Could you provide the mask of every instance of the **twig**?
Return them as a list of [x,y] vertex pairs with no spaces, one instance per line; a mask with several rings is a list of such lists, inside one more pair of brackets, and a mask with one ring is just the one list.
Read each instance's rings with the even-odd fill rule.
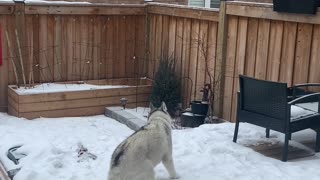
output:
[[[10,58],[13,65],[13,68],[16,80],[17,85],[19,88],[19,81],[17,73],[16,66],[13,60],[13,58]],[[7,30],[6,32],[6,36],[9,49],[10,56],[13,57],[11,53],[11,46],[10,39],[9,38]]]
[[20,60],[22,71],[23,80],[25,88],[26,88],[26,81],[24,71],[23,61],[22,56],[20,45],[20,43],[18,35],[16,28],[15,30],[16,38],[19,52],[20,58]]

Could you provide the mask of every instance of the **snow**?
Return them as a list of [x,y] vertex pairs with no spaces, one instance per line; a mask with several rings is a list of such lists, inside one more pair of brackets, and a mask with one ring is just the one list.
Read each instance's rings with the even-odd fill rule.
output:
[[128,87],[130,86],[118,85],[102,85],[82,84],[64,84],[50,83],[46,83],[44,84],[37,85],[33,88],[31,88],[27,89],[23,87],[21,87],[15,90],[19,95],[37,94],[48,93],[61,92],[80,91],[89,90],[106,89],[121,88]]
[[[7,170],[22,167],[13,180],[86,180],[90,179],[101,180],[106,180],[108,172],[111,155],[116,146],[133,132],[125,126],[114,120],[101,115],[97,116],[65,118],[42,118],[31,121],[21,118],[12,117],[4,113],[0,113],[0,158]],[[249,144],[258,144],[262,142],[276,143],[283,140],[283,135],[272,131],[270,140],[265,138],[265,129],[260,128],[249,124],[241,123],[239,131],[238,143],[232,143],[234,123],[222,123],[220,124],[206,124],[194,129],[173,130],[173,156],[176,168],[182,180],[208,180],[212,179],[225,180],[239,179],[244,180],[254,180],[285,179],[295,180],[302,179],[315,180],[320,178],[320,163],[319,152],[314,158],[284,162],[264,156],[245,146]],[[16,145],[24,145],[18,151],[29,154],[21,160],[20,164],[16,165],[6,157],[6,153],[9,148]],[[96,161],[90,158],[79,161],[77,150],[80,142],[89,152],[97,156]],[[315,133],[309,129],[292,135],[294,140],[315,139]],[[168,175],[163,166],[159,165],[155,168],[157,180],[168,180]],[[295,142],[290,142],[291,146],[300,144]]]
[[150,108],[142,107],[136,107],[138,108],[129,109],[125,109],[125,111],[126,111],[138,118],[142,120],[147,121],[147,118],[150,111]]

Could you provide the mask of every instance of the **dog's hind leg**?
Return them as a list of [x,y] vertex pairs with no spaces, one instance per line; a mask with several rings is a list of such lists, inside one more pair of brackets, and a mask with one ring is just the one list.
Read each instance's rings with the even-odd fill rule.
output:
[[140,165],[139,166],[138,170],[136,171],[140,172],[139,174],[134,177],[136,178],[132,178],[129,180],[155,180],[155,173],[153,168],[154,168],[151,162],[146,160],[147,161],[145,161]]
[[176,172],[173,161],[172,156],[167,155],[163,158],[162,162],[165,167],[167,170],[169,174],[171,179],[178,179],[179,177]]

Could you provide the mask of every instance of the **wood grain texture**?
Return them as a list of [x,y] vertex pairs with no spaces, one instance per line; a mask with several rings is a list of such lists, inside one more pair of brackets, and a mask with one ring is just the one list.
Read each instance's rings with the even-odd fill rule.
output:
[[299,84],[308,82],[308,74],[310,62],[310,57],[312,41],[312,37],[313,25],[309,24],[303,24],[299,23],[298,26],[297,35],[297,39],[295,53],[294,71],[293,74],[293,84]]
[[270,39],[269,46],[268,59],[267,76],[266,80],[277,81],[278,81],[280,72],[281,52],[282,43],[283,31],[283,22],[281,21],[271,21],[270,28]]
[[295,55],[296,36],[297,30],[297,23],[287,22],[285,22],[284,25],[283,43],[282,48],[282,53],[280,67],[280,76],[279,81],[288,83],[288,87],[292,85],[293,76],[293,72]]
[[232,17],[229,17],[228,25],[228,29],[227,50],[226,65],[225,78],[224,89],[223,110],[223,118],[226,119],[231,120],[231,115],[230,110],[232,110],[232,106],[233,106],[232,102],[233,96],[233,88],[235,78],[234,75],[234,71],[236,70],[235,65],[236,53],[237,41],[238,21],[238,17],[234,16],[230,16]]

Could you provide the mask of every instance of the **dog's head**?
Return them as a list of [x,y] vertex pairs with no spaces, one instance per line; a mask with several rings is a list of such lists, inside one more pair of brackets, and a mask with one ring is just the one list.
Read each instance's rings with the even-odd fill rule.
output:
[[167,108],[165,102],[162,102],[160,107],[154,107],[154,106],[151,102],[150,105],[150,112],[148,116],[148,120],[149,119],[151,115],[157,112],[159,112],[163,113],[168,116],[170,117],[169,112],[168,114]]

